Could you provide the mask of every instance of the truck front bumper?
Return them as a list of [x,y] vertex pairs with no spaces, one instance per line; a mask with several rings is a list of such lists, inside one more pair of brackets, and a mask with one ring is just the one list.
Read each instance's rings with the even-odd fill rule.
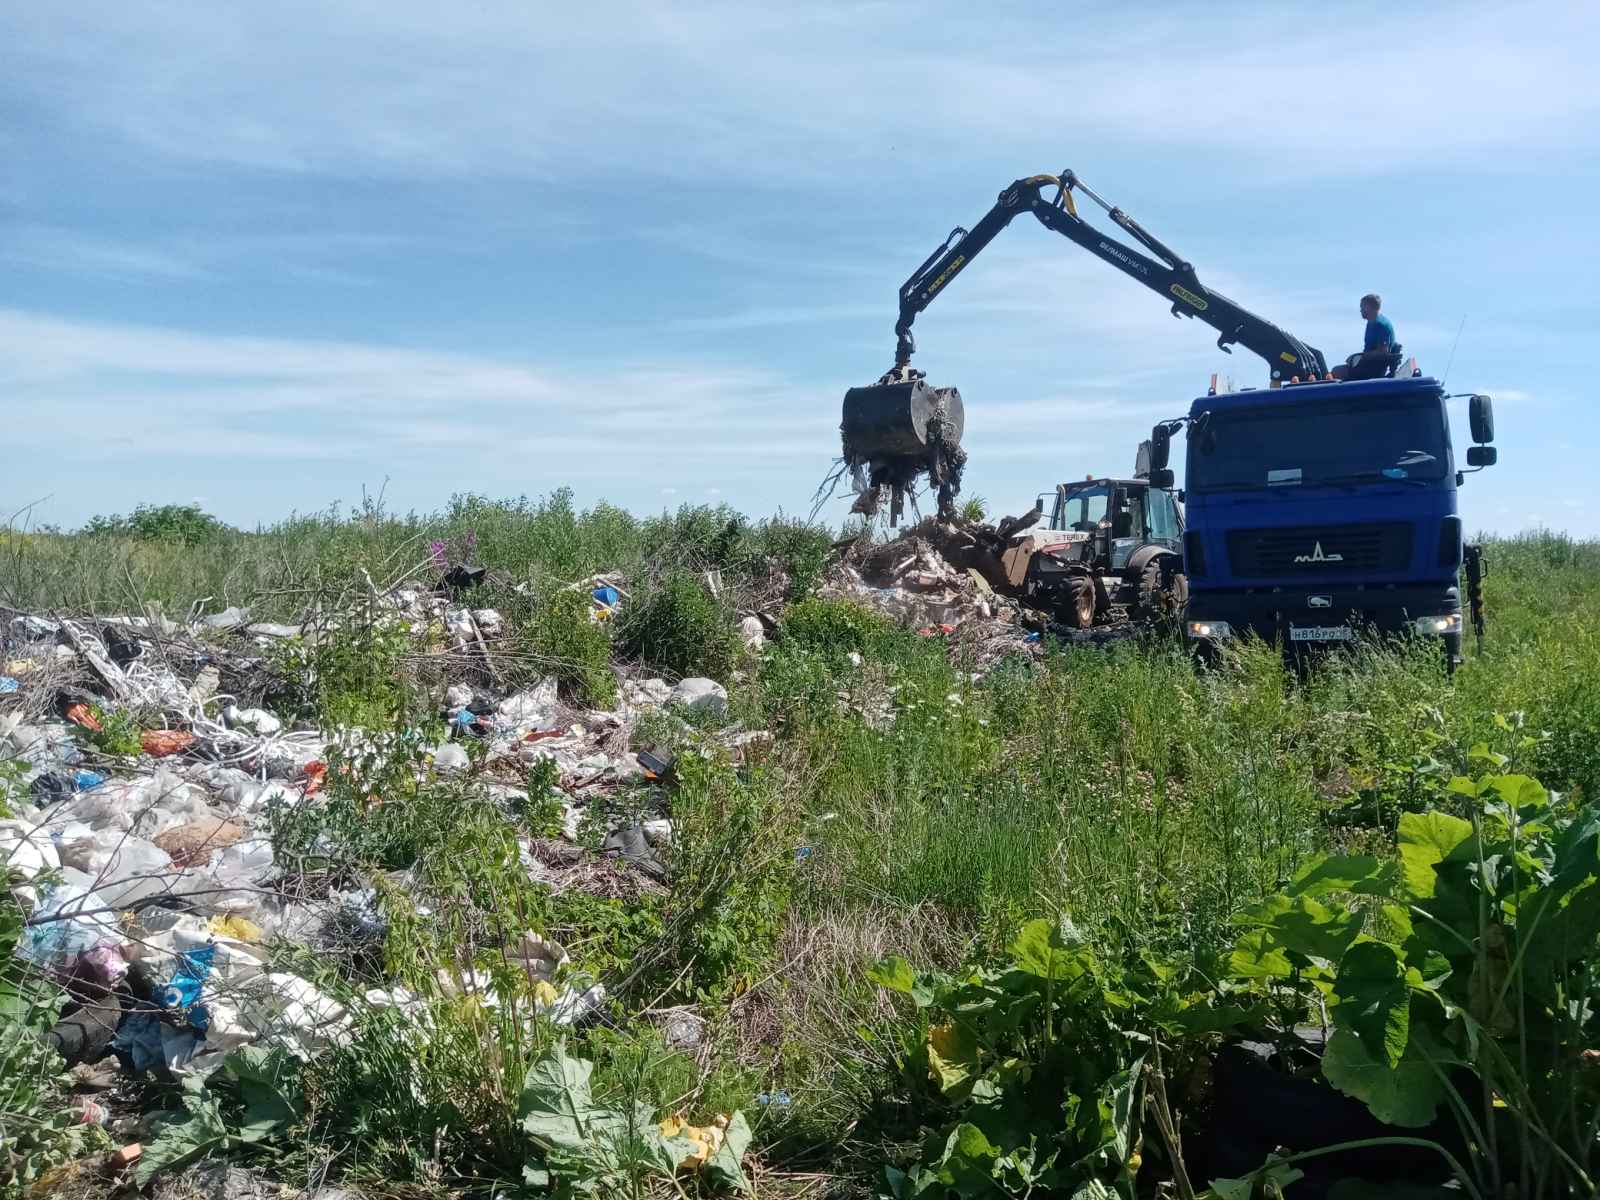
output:
[[1190,644],[1203,651],[1235,639],[1251,636],[1279,645],[1291,653],[1355,643],[1362,635],[1419,636],[1440,638],[1452,664],[1460,662],[1462,619],[1459,589],[1455,585],[1409,586],[1380,586],[1283,589],[1192,590],[1187,611],[1186,632]]

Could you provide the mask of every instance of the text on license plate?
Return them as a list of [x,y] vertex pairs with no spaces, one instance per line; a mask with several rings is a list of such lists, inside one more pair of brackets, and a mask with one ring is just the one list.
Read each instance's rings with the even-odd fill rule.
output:
[[1355,630],[1350,625],[1335,625],[1331,626],[1290,626],[1290,640],[1299,642],[1306,641],[1350,641],[1355,639]]

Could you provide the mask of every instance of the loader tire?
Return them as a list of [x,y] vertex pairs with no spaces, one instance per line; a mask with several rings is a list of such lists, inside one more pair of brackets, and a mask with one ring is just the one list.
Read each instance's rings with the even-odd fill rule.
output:
[[1182,620],[1188,597],[1187,579],[1181,569],[1180,561],[1173,555],[1159,555],[1151,560],[1144,568],[1138,584],[1137,611],[1139,619],[1161,632],[1175,631]]
[[1075,629],[1088,629],[1094,626],[1096,606],[1096,591],[1093,580],[1086,576],[1074,576],[1064,583],[1064,602],[1061,606],[1060,615],[1063,624]]

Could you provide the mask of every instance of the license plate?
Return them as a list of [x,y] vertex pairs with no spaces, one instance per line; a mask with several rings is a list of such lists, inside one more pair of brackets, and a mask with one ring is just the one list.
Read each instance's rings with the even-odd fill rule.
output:
[[1335,625],[1331,626],[1290,626],[1290,641],[1301,642],[1352,641],[1355,639],[1355,629],[1348,625]]

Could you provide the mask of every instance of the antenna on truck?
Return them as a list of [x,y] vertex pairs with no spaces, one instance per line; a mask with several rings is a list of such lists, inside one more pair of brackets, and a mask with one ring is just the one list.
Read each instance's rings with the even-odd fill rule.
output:
[[1467,313],[1463,313],[1458,328],[1441,382],[1441,387],[1447,382],[1450,371],[1467,317]]

